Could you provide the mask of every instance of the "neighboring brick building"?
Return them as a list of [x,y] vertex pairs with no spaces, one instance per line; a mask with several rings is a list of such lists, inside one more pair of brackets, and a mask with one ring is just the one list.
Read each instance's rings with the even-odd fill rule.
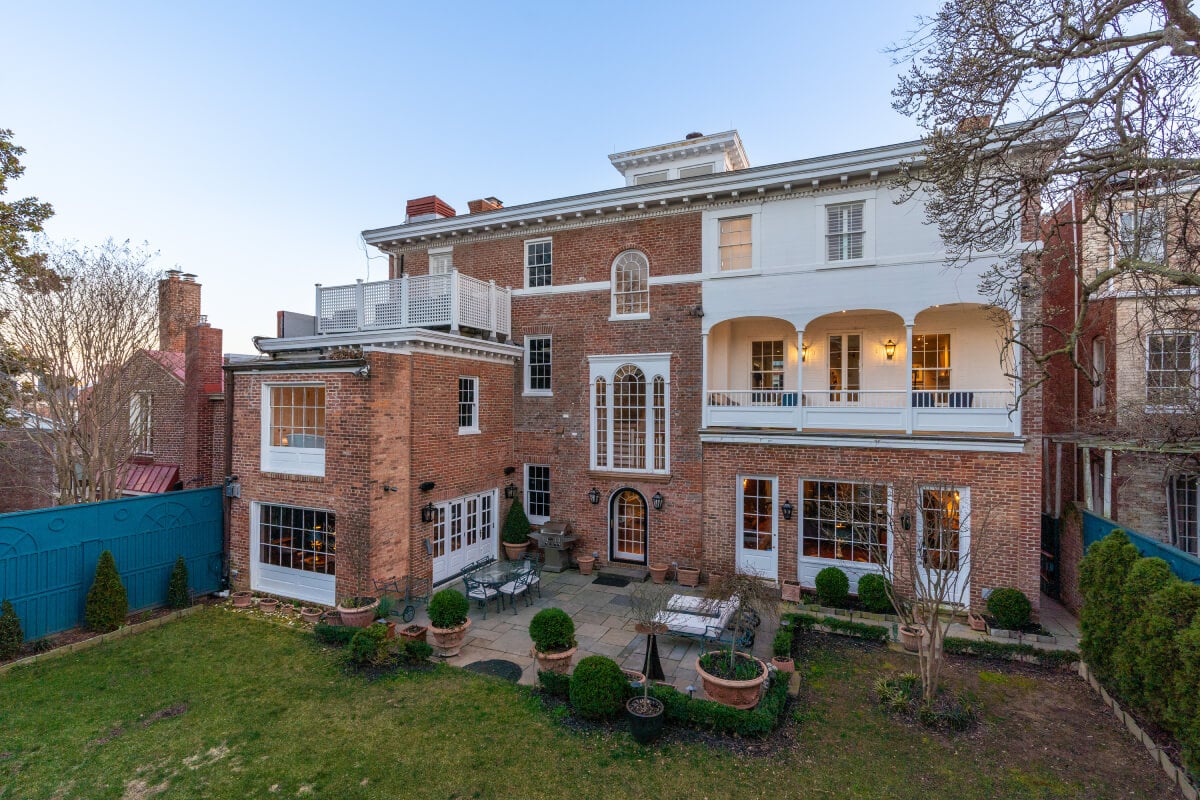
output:
[[[449,579],[477,555],[494,555],[506,483],[517,482],[532,520],[567,522],[600,563],[642,567],[650,562],[700,566],[708,575],[745,570],[810,586],[819,568],[836,564],[856,579],[874,569],[867,551],[887,546],[893,520],[917,531],[948,530],[946,538],[923,549],[921,569],[948,569],[975,605],[985,589],[1015,585],[1038,607],[1039,491],[1041,476],[1041,396],[1034,389],[1014,411],[1015,390],[998,357],[1004,341],[977,281],[1003,254],[987,254],[949,276],[943,248],[916,198],[900,204],[890,182],[902,161],[920,156],[919,142],[751,169],[736,131],[612,155],[625,187],[507,208],[493,197],[470,202],[463,217],[436,196],[409,201],[405,223],[364,233],[365,240],[389,255],[390,281],[319,288],[316,315],[282,314],[278,338],[257,340],[268,359],[226,368],[233,411],[233,470],[242,486],[231,523],[236,584],[326,603],[361,589],[367,576],[405,575]],[[967,580],[958,570],[967,549],[992,555]]]

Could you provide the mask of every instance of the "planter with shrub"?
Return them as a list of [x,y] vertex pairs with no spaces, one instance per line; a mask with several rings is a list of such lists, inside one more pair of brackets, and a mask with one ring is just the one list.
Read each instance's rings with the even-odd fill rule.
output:
[[728,625],[731,629],[727,648],[703,654],[695,663],[706,694],[711,700],[739,709],[749,709],[757,705],[768,673],[766,664],[748,653],[737,651],[738,644],[749,647],[753,640],[753,630],[763,619],[776,617],[778,610],[778,600],[774,588],[753,573],[740,573],[725,577],[709,594],[710,598],[727,600],[737,596],[739,603]]
[[519,497],[514,499],[510,507],[503,526],[501,537],[507,558],[514,561],[519,560],[527,548],[530,540],[529,534],[531,529],[530,524]]
[[376,610],[379,602],[378,598],[370,596],[351,596],[343,599],[337,606],[337,610],[340,615],[342,624],[347,626],[364,628],[372,624],[376,618]]
[[793,631],[787,627],[780,627],[773,641],[772,648],[773,654],[772,663],[779,671],[789,673],[793,672],[795,668],[792,652],[794,637]]
[[469,604],[464,594],[456,589],[446,588],[434,594],[429,603],[428,612],[430,619],[429,633],[433,640],[433,647],[439,657],[448,658],[459,654],[467,631],[471,623],[469,617]]
[[573,622],[566,612],[558,608],[546,608],[538,612],[530,622],[529,634],[533,643],[533,654],[537,661],[540,670],[565,674],[570,670],[571,660],[576,650],[575,629]]

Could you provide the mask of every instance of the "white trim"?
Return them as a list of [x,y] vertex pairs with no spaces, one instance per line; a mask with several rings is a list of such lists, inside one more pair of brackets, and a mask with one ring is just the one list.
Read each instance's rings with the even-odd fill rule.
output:
[[[263,353],[303,352],[310,353],[319,349],[353,345],[363,345],[364,352],[372,350],[405,354],[420,350],[433,350],[447,354],[470,354],[499,357],[512,362],[521,357],[523,351],[519,346],[421,328],[353,332],[284,338],[257,339],[254,344]],[[314,354],[311,361],[298,365],[303,372],[356,372],[361,366],[327,368],[320,366]],[[246,369],[242,372],[276,372],[280,370],[262,370]],[[265,362],[276,366],[279,361]]]
[[[272,565],[265,565],[260,562],[261,505],[275,505],[324,512],[336,516],[336,512],[330,509],[295,505],[283,502],[251,501],[249,519],[250,524],[249,547],[250,589],[254,591],[260,591],[324,605],[335,605],[337,596],[336,575],[298,570]],[[304,586],[297,583],[289,583],[280,579],[291,573],[306,577],[311,586]],[[274,579],[264,576],[264,566],[268,573],[278,571],[278,577]]]
[[[736,483],[735,492],[736,500],[734,508],[735,518],[735,568],[739,573],[748,568],[752,569],[762,578],[778,580],[778,558],[780,550],[779,531],[779,476],[737,473],[735,477]],[[764,551],[748,551],[757,554],[751,558],[761,561],[766,560],[771,562],[770,569],[761,569],[756,564],[744,562],[744,534],[744,480],[771,481],[771,526],[772,546],[769,556],[763,555]]]
[[[650,318],[650,284],[649,279],[651,270],[649,258],[645,252],[636,248],[631,248],[623,251],[614,258],[610,267],[610,312],[609,321],[632,320],[644,320]],[[646,311],[621,314],[617,312],[617,288],[616,271],[618,264],[627,254],[635,254],[640,257],[645,267],[645,279]]]
[[[553,237],[549,236],[544,236],[523,240],[522,274],[523,278],[522,286],[526,289],[536,289],[554,285],[553,275],[554,271],[553,266],[554,259],[553,248]],[[532,244],[550,243],[550,282],[540,287],[531,287],[529,281],[529,271],[530,267],[529,258],[529,249]]]
[[[797,482],[798,507],[796,509],[798,532],[796,542],[798,580],[805,586],[815,585],[815,581],[806,585],[803,579],[806,573],[814,575],[825,567],[836,566],[848,575],[852,592],[857,592],[857,581],[865,574],[882,574],[883,569],[876,563],[803,555],[804,537],[804,483],[809,482],[864,484],[883,484],[887,490],[887,533],[888,537],[887,558],[889,569],[893,564],[893,556],[895,549],[894,533],[892,521],[894,517],[894,488],[890,482],[864,479],[847,479],[843,477],[818,477],[808,476],[799,478]],[[810,566],[811,570],[805,571],[804,566]]]
[[[875,263],[875,234],[876,226],[875,211],[876,189],[865,191],[853,191],[814,197],[813,204],[816,215],[817,238],[816,243],[818,251],[815,255],[815,263],[826,269],[833,269],[869,265]],[[863,202],[863,234],[862,257],[856,259],[828,260],[827,240],[828,236],[827,207],[853,204]]]
[[[271,402],[271,389],[277,387],[318,387],[326,390],[326,384],[322,382],[286,380],[273,381],[265,380],[260,384],[260,471],[274,473],[324,477],[328,436],[326,432],[326,448],[308,448],[271,446],[271,424],[274,417]],[[326,402],[326,413],[329,406]]]
[[1177,336],[1189,336],[1191,340],[1191,363],[1190,392],[1194,397],[1200,388],[1198,384],[1198,376],[1200,376],[1200,331],[1194,330],[1169,328],[1165,329],[1149,331],[1145,334],[1144,349],[1144,366],[1142,377],[1144,386],[1145,404],[1145,412],[1150,413],[1180,413],[1188,410],[1187,406],[1151,404],[1149,400],[1150,388],[1149,384],[1151,348],[1150,341],[1152,337]]
[[[523,340],[524,355],[523,360],[523,389],[522,396],[535,397],[553,397],[553,375],[554,371],[553,360],[554,347],[552,334],[526,334]],[[550,389],[531,389],[531,362],[529,344],[532,339],[545,339],[550,340]]]
[[[632,474],[670,474],[671,462],[671,386],[670,369],[671,353],[662,353],[597,355],[588,357],[589,367],[588,393],[589,397],[589,428],[588,432],[589,468],[596,471]],[[614,468],[614,415],[612,406],[614,394],[613,376],[617,370],[627,364],[635,366],[641,370],[645,380],[646,446],[645,450],[646,462],[651,468],[642,469]],[[654,393],[653,389],[655,377],[662,377],[664,384],[664,431],[665,462],[663,469],[654,469],[655,455]],[[597,407],[595,393],[595,385],[598,378],[604,378],[606,395],[606,448],[608,465],[598,467],[596,456],[596,431]]]
[[538,524],[543,524],[549,521],[551,517],[546,515],[537,515],[529,513],[530,505],[529,501],[531,480],[529,474],[530,467],[544,467],[547,472],[547,479],[550,489],[547,493],[547,506],[550,507],[550,496],[552,493],[553,483],[550,475],[551,467],[549,464],[539,463],[524,463],[523,473],[525,490],[525,500],[524,505],[526,509],[528,518],[531,523]]
[[709,431],[700,431],[700,443],[767,445],[810,447],[843,447],[935,451],[1022,453],[1026,442],[1025,438],[942,437],[897,435],[893,436],[851,435],[826,435],[795,431],[780,431],[776,433],[717,433]]
[[473,424],[468,426],[458,425],[458,435],[480,434],[480,416],[481,406],[479,390],[480,382],[478,376],[460,375],[458,379],[457,390],[456,414],[461,422],[462,408],[462,381],[470,381],[472,401],[470,404]]

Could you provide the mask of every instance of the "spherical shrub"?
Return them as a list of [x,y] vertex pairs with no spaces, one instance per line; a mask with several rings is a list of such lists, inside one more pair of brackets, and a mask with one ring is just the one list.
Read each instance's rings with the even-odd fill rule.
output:
[[576,646],[576,641],[574,637],[575,629],[573,622],[566,612],[558,608],[547,608],[538,612],[530,622],[529,634],[537,650],[542,653],[559,653]]
[[351,638],[347,652],[347,659],[353,666],[361,667],[382,662],[387,656],[387,625],[377,623],[361,629]]
[[891,613],[893,608],[889,595],[889,582],[881,575],[870,573],[859,578],[858,585],[858,597],[860,602],[865,610],[872,613]]
[[1025,627],[1030,621],[1031,605],[1027,597],[1020,591],[1012,588],[1001,588],[993,591],[987,601],[987,608],[989,612],[996,620],[997,625],[1002,629],[1009,630],[1019,630]]
[[123,624],[128,613],[128,606],[126,590],[121,581],[112,553],[106,550],[101,553],[96,569],[94,581],[86,596],[85,609],[85,620],[88,628],[95,631],[106,632],[115,630]]
[[629,686],[628,680],[615,661],[603,656],[594,655],[582,659],[571,674],[569,693],[570,701],[576,712],[583,717],[593,719],[605,719],[613,716],[621,710],[628,696]]
[[188,589],[188,575],[186,563],[183,557],[179,556],[170,575],[168,587],[167,600],[168,607],[177,609],[186,607],[190,605],[190,597]]
[[463,593],[455,589],[448,588],[435,593],[429,602],[428,613],[432,627],[441,629],[456,628],[466,623],[469,612],[469,602]]
[[821,605],[832,607],[843,607],[846,603],[849,592],[849,580],[845,572],[836,567],[828,567],[821,570],[817,575],[815,581],[816,592],[818,600]]
[[0,606],[0,659],[9,659],[19,655],[24,639],[23,631],[18,617],[11,603],[6,598]]

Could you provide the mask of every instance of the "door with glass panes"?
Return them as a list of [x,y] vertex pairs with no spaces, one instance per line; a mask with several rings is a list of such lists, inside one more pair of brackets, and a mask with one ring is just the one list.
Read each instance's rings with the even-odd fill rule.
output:
[[469,495],[435,505],[434,523],[432,540],[433,578],[435,583],[448,579],[462,572],[468,564],[486,557],[497,557],[496,514],[496,491],[492,491]]

